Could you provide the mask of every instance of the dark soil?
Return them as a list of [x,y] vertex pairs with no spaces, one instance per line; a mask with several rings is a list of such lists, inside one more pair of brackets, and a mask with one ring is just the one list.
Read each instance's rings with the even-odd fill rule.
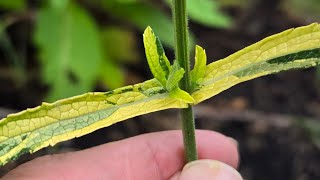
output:
[[[226,91],[196,107],[195,110],[197,119],[196,124],[198,129],[208,129],[220,132],[237,140],[241,157],[240,170],[245,179],[252,180],[256,179],[263,180],[315,180],[320,179],[320,144],[316,145],[316,137],[310,128],[306,128],[305,123],[311,121],[315,123],[319,135],[320,128],[320,103],[319,80],[316,75],[316,69],[308,69],[306,70],[296,70],[260,78],[241,84]],[[254,1],[248,8],[229,7],[225,9],[234,17],[235,23],[234,27],[229,30],[213,29],[191,22],[190,28],[196,36],[198,43],[205,48],[210,62],[224,57],[267,36],[289,28],[306,24],[302,20],[291,17],[279,7],[282,1],[275,0],[263,1],[265,0]],[[15,163],[10,163],[4,167],[0,168],[0,175],[19,164],[35,157],[50,153],[57,153],[65,151],[82,149],[144,133],[180,128],[176,110],[167,110],[133,118],[132,120],[119,123],[74,140],[62,143],[55,147],[42,150],[31,156],[26,154]],[[42,85],[36,69],[30,67],[28,72],[33,74],[26,83],[19,87],[9,78],[0,75],[1,86],[0,91],[0,107],[15,110],[20,110],[38,105],[41,101],[47,88]],[[144,81],[146,74],[151,77],[145,64],[127,65],[128,74]],[[7,64],[0,61],[0,72],[6,71]],[[28,61],[31,67],[36,66],[36,62]],[[35,51],[30,44],[30,52]],[[141,55],[143,52],[142,45],[140,44]],[[139,39],[141,34],[136,32]],[[11,32],[15,35],[20,32]]]

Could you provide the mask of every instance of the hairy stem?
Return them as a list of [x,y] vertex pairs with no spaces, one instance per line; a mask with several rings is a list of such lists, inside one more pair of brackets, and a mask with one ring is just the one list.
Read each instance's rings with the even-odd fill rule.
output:
[[[188,34],[186,4],[186,0],[173,0],[173,17],[175,28],[175,55],[180,65],[185,71],[184,77],[182,79],[180,84],[180,88],[190,93],[191,89],[190,72],[190,65],[188,43]],[[181,115],[183,127],[183,133],[185,152],[186,161],[189,162],[197,159],[197,154],[195,138],[195,128],[193,110],[190,104],[189,107],[181,110]]]

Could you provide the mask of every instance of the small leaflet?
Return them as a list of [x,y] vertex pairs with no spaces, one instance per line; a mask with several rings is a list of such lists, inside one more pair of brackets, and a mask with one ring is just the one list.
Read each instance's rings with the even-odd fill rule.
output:
[[191,72],[191,78],[192,88],[193,90],[197,89],[200,83],[203,79],[206,71],[206,67],[207,59],[205,50],[201,47],[197,45],[196,44],[195,57],[195,63],[194,68]]
[[144,32],[143,37],[146,56],[150,69],[154,77],[165,87],[166,85],[166,77],[168,77],[170,69],[171,69],[169,60],[168,59],[165,55],[163,48],[158,37],[156,37],[151,28],[151,27],[148,26]]
[[195,101],[193,97],[188,93],[187,92],[182,90],[178,87],[176,87],[176,88],[169,92],[169,96],[180,101],[187,103],[194,103]]
[[180,67],[178,61],[175,61],[173,65],[172,69],[168,77],[167,83],[166,84],[166,88],[169,92],[178,87],[179,85],[180,80],[182,79],[185,72],[183,68]]

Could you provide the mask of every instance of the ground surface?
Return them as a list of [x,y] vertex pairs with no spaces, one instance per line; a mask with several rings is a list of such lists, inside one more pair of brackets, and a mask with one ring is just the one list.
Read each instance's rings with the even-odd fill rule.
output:
[[[214,130],[235,138],[239,143],[239,147],[241,158],[240,171],[246,179],[273,180],[315,180],[320,179],[320,146],[315,143],[317,139],[310,128],[304,128],[310,123],[314,123],[313,127],[319,132],[320,114],[320,80],[316,78],[316,69],[297,70],[261,78],[241,84],[224,92],[200,105],[195,107],[197,128]],[[221,30],[203,27],[195,23],[190,23],[190,29],[196,34],[199,44],[205,48],[210,61],[224,57],[271,34],[296,26],[303,25],[306,21],[291,17],[278,7],[280,1],[272,0],[270,1],[258,1],[246,9],[232,8],[227,9],[235,18],[235,26],[230,30]],[[75,140],[63,143],[56,147],[43,150],[32,156],[25,156],[15,163],[11,163],[0,169],[0,175],[24,161],[45,154],[87,148],[100,144],[133,136],[144,133],[180,128],[176,110],[169,110],[138,117],[126,122],[120,123]],[[39,81],[39,77],[35,76],[24,88],[16,88],[5,76],[1,76],[0,107],[7,108],[2,110],[2,116],[11,110],[19,110],[34,106],[40,103],[42,97],[38,95],[46,90]],[[146,74],[150,74],[141,60],[141,64],[128,66],[128,74],[133,75],[144,81]]]

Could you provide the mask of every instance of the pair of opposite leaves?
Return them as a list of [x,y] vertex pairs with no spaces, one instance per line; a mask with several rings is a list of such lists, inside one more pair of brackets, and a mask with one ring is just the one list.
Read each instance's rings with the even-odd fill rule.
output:
[[[151,71],[155,79],[159,81],[162,86],[161,88],[168,92],[169,96],[175,99],[182,101],[186,103],[195,103],[194,99],[188,92],[184,91],[179,88],[179,81],[183,78],[185,71],[184,69],[180,67],[179,63],[175,60],[172,66],[171,66],[169,61],[165,54],[164,50],[160,41],[158,37],[155,35],[150,27],[147,27],[143,35],[146,56]],[[201,46],[196,46],[195,64],[194,68],[191,72],[191,78],[192,90],[190,91],[194,91],[199,87],[202,80],[204,76],[206,69],[206,61],[207,61],[206,57],[205,50],[200,47]]]
[[192,90],[191,94],[179,89],[178,84],[185,71],[176,62],[171,66],[158,39],[149,27],[145,30],[144,39],[146,54],[150,68],[155,78],[135,85],[128,86],[104,93],[100,92],[93,92],[65,99],[52,103],[43,103],[41,106],[10,115],[0,121],[0,165],[3,165],[9,161],[18,158],[21,154],[34,152],[44,147],[87,134],[96,130],[138,115],[170,108],[185,108],[190,104],[197,104],[239,83],[262,76],[294,68],[306,68],[318,65],[320,61],[320,26],[317,22],[307,26],[287,30],[281,33],[268,37],[225,58],[207,65],[205,51],[197,45],[195,66],[191,73]]

